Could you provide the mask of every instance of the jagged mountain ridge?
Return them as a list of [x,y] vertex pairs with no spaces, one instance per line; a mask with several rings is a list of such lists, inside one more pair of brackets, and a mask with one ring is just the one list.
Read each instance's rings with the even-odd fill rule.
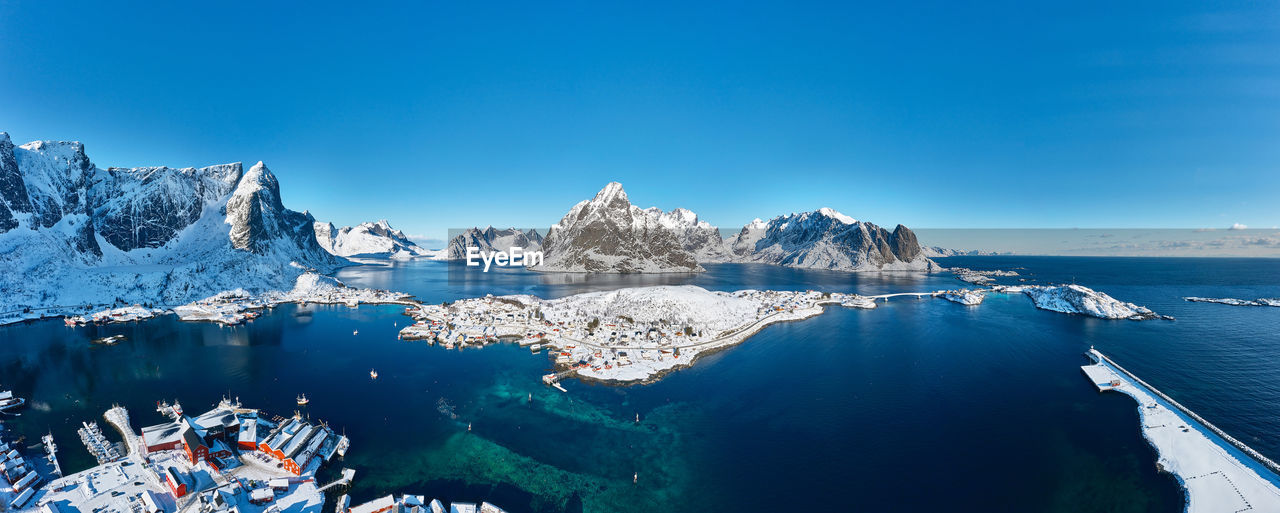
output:
[[724,239],[718,229],[683,207],[666,212],[654,207],[643,209],[631,205],[620,183],[611,182],[592,199],[575,205],[564,218],[550,229],[544,247],[546,264],[534,270],[572,272],[698,272],[702,263],[735,262],[764,263],[794,267],[851,271],[928,271],[939,269],[923,252],[914,233],[901,224],[891,232],[872,223],[859,221],[829,208],[777,217],[768,222],[755,219],[734,236]]
[[693,253],[687,249],[674,230],[663,224],[684,223],[685,215],[664,216],[659,208],[641,209],[631,204],[620,183],[610,182],[590,200],[577,203],[559,222],[550,228],[543,244],[544,263],[531,269],[552,272],[628,273],[699,272],[704,270]]
[[439,259],[448,260],[461,260],[466,258],[467,247],[475,247],[479,251],[493,252],[498,251],[508,252],[514,247],[521,247],[523,251],[536,251],[541,250],[544,239],[535,229],[530,229],[522,231],[516,228],[496,229],[491,225],[484,229],[476,227],[470,228],[451,238]]
[[387,220],[380,220],[375,223],[365,222],[353,227],[336,228],[332,223],[322,222],[314,222],[314,230],[320,246],[330,253],[341,257],[364,256],[373,256],[397,258],[411,258],[419,256],[431,256],[437,253],[421,247],[409,239],[402,231],[392,228]]
[[856,220],[829,208],[822,208],[815,211],[776,217],[763,225],[757,220],[748,225],[728,243],[733,250],[738,261],[766,263],[792,267],[852,271],[924,271],[939,270],[938,266],[924,255],[915,234],[901,223],[891,232],[872,223]]
[[0,255],[0,311],[55,307],[48,315],[73,305],[122,301],[174,304],[200,298],[232,287],[260,291],[289,287],[306,267],[328,272],[347,262],[324,251],[316,242],[311,214],[288,210],[281,204],[277,179],[261,162],[245,173],[240,163],[194,168],[99,168],[92,164],[81,143],[38,141],[14,147],[8,134],[0,131]]

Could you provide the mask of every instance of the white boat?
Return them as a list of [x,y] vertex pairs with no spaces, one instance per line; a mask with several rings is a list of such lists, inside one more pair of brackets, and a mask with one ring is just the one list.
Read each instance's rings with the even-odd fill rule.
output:
[[375,381],[378,377],[378,374],[376,370],[371,370],[369,374],[370,374],[371,379],[375,379]]
[[0,391],[0,411],[4,411],[20,407],[25,404],[25,399],[19,397],[15,397],[11,391],[6,390],[4,391]]
[[297,397],[296,401],[298,405],[306,405],[309,403],[309,399],[304,395],[306,394],[302,394]]
[[126,337],[123,335],[118,334],[99,338],[91,340],[91,343],[101,345],[106,345],[108,346],[117,344]]
[[356,335],[358,335],[358,330],[354,330],[353,332],[353,336]]

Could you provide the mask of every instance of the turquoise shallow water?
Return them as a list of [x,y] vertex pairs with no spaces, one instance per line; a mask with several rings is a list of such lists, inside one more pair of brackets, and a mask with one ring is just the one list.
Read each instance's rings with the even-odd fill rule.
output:
[[[51,429],[61,445],[63,466],[74,470],[92,463],[73,432],[81,420],[97,419],[114,402],[130,408],[138,425],[162,420],[151,411],[156,400],[180,398],[191,410],[229,394],[274,413],[289,414],[298,392],[313,399],[304,412],[346,432],[354,440],[345,465],[359,470],[353,494],[358,501],[393,492],[421,493],[449,500],[493,500],[514,511],[763,511],[798,503],[866,511],[1181,511],[1181,494],[1172,478],[1155,470],[1155,456],[1139,435],[1136,407],[1126,396],[1097,393],[1080,374],[1081,353],[1092,344],[1219,426],[1272,457],[1280,456],[1280,353],[1280,310],[1186,303],[1181,296],[1280,297],[1280,264],[1273,260],[1226,260],[968,257],[950,259],[946,264],[1021,269],[1029,280],[1078,282],[1178,317],[1174,322],[1106,321],[1039,311],[1023,296],[995,296],[970,309],[941,300],[898,299],[872,311],[833,309],[811,320],[772,326],[740,346],[712,355],[654,385],[622,388],[569,382],[567,395],[543,386],[537,378],[550,367],[545,357],[508,345],[456,352],[394,338],[406,320],[399,307],[285,306],[243,327],[229,328],[178,322],[171,317],[132,325],[68,328],[55,321],[0,328],[0,381],[34,402],[8,425],[33,437]],[[418,262],[344,269],[339,277],[354,285],[404,290],[430,302],[503,292],[549,296],[654,283],[691,283],[714,289],[767,288],[840,290],[872,293],[957,287],[950,276],[884,276],[800,271],[763,266],[718,265],[701,275],[588,279],[508,271],[461,282],[448,280],[447,263]],[[117,347],[92,347],[88,339],[118,332],[130,338]],[[368,369],[377,368],[381,379],[369,381]]]

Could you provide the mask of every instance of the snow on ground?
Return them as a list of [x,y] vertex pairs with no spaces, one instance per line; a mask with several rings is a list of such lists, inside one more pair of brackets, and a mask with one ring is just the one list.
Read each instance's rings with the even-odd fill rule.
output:
[[762,304],[759,300],[723,292],[713,292],[696,286],[662,286],[620,289],[612,291],[579,294],[545,302],[541,311],[550,322],[568,322],[589,321],[593,318],[608,320],[626,317],[640,324],[664,323],[681,326],[688,325],[710,330],[722,330],[732,328],[754,319]]
[[1265,306],[1280,307],[1280,298],[1260,298],[1253,300],[1226,298],[1184,297],[1184,300],[1191,302],[1197,302],[1216,303],[1237,306]]
[[1082,314],[1107,319],[1121,319],[1144,320],[1163,317],[1144,307],[1130,303],[1119,301],[1104,293],[1096,291],[1080,285],[1071,284],[1054,286],[1030,286],[1020,287],[1020,290],[1030,297],[1037,308],[1071,314]]
[[450,349],[495,343],[501,339],[514,340],[536,352],[547,348],[558,372],[545,378],[550,383],[572,376],[612,382],[650,382],[669,371],[690,365],[700,355],[740,343],[772,323],[803,319],[820,314],[829,304],[862,309],[876,309],[877,301],[900,297],[939,297],[966,306],[980,305],[989,293],[1025,293],[1041,309],[1113,319],[1146,319],[1163,318],[1145,308],[1126,303],[1079,285],[1047,286],[995,286],[991,288],[892,293],[874,296],[812,291],[743,290],[732,292],[709,291],[695,286],[653,286],[584,293],[547,301],[530,295],[473,298],[440,305],[417,305],[407,311],[417,322],[400,330],[401,339],[426,340]]
[[995,282],[994,277],[1003,277],[1020,276],[1016,271],[990,270],[977,270],[965,268],[951,268],[947,269],[954,274],[959,280],[976,285],[988,285]]
[[156,316],[170,313],[164,309],[148,308],[138,305],[129,306],[98,311],[87,315],[70,317],[66,320],[68,323],[80,325],[90,323],[107,323],[130,322],[149,319]]
[[968,306],[974,306],[982,303],[986,296],[986,292],[982,290],[975,290],[964,289],[960,290],[947,291],[940,295],[944,298],[953,302]]
[[1274,471],[1274,464],[1249,457],[1244,451],[1252,451],[1208,423],[1185,411],[1165,396],[1124,371],[1094,349],[1089,354],[1098,363],[1081,368],[1101,391],[1114,390],[1130,396],[1138,403],[1143,435],[1159,454],[1158,466],[1175,475],[1187,493],[1187,513],[1259,511],[1280,511],[1280,478]]
[[361,304],[405,303],[410,295],[397,292],[349,287],[337,279],[308,271],[296,279],[294,288],[288,291],[270,291],[253,296],[242,289],[221,292],[210,297],[173,308],[173,312],[183,321],[206,321],[227,324],[237,324],[257,316],[255,310],[272,307],[284,303],[346,304],[350,306]]

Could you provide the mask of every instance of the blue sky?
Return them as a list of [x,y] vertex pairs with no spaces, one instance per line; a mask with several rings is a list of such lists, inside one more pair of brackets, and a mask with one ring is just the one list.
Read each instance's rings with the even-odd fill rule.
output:
[[930,228],[1143,227],[1280,226],[1280,3],[1187,2],[919,4],[778,3],[424,2],[409,6],[357,6],[354,2],[200,6],[0,1],[0,128],[19,142],[40,139],[81,139],[98,166],[191,165],[264,160],[280,178],[286,205],[342,225],[385,218],[409,233],[442,238],[448,228],[487,224],[546,227],[610,180],[621,181],[639,206],[688,207],[713,224],[732,229],[752,219],[827,206],[881,224]]

